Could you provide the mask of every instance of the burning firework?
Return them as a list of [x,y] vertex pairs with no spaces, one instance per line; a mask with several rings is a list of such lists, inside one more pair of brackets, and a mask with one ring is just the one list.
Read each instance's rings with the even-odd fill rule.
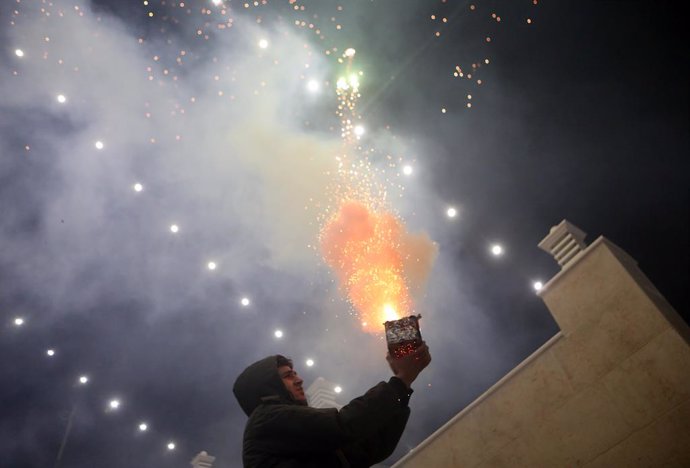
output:
[[364,331],[376,333],[383,330],[383,322],[411,314],[414,308],[411,292],[424,283],[436,252],[436,245],[425,235],[410,235],[398,217],[387,211],[376,211],[362,201],[347,200],[341,203],[338,211],[324,226],[321,233],[321,247],[326,262],[335,271],[341,286],[354,307],[359,313]]
[[335,188],[335,212],[323,221],[320,238],[322,252],[326,262],[334,271],[344,292],[359,315],[363,330],[372,333],[383,332],[384,322],[398,319],[415,311],[412,295],[420,290],[424,284],[436,254],[436,245],[425,235],[409,235],[401,219],[388,209],[386,190],[376,178],[376,171],[358,143],[366,132],[356,107],[360,96],[360,79],[364,72],[354,72],[352,68],[355,50],[348,47],[338,62],[346,64],[345,75],[337,80],[336,89],[343,150],[337,157],[339,182]]

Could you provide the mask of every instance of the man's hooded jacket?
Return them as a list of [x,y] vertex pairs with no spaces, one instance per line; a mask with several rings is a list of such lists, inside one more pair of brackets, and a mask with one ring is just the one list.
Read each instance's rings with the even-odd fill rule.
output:
[[381,382],[339,410],[333,408],[323,409],[311,408],[295,400],[282,382],[277,369],[277,356],[270,356],[253,364],[243,371],[236,380],[233,391],[240,405],[249,418],[244,432],[243,461],[245,468],[264,467],[297,468],[368,467],[385,459],[393,452],[404,430],[410,411],[407,405],[412,391],[394,376],[387,382]]

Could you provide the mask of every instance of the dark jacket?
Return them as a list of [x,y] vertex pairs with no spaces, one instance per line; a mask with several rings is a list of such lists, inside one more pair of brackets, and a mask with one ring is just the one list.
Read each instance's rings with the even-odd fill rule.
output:
[[244,432],[243,451],[243,461],[245,468],[265,468],[270,467],[293,468],[368,467],[385,459],[393,452],[404,430],[410,411],[407,405],[412,392],[398,379],[393,377],[387,382],[381,382],[339,410],[311,408],[295,401],[284,385],[277,371],[277,356],[270,356],[248,367],[236,380],[233,391],[240,405],[249,418]]

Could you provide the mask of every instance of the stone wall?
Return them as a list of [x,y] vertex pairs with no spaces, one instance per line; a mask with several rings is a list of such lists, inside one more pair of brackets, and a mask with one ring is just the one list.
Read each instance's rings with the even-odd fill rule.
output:
[[586,467],[690,466],[690,332],[687,326],[626,253],[605,238],[599,238],[571,261],[539,293],[561,328],[559,333],[479,398],[397,463],[396,467]]

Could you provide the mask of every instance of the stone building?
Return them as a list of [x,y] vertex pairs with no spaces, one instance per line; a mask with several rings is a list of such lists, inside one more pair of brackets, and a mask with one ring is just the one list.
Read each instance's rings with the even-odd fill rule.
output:
[[339,404],[336,400],[335,384],[321,377],[317,377],[313,383],[307,388],[305,392],[310,406],[316,408],[333,408],[340,409],[343,405]]
[[212,468],[213,462],[215,461],[215,457],[210,455],[206,451],[201,451],[190,461],[190,465],[194,468]]
[[600,237],[587,247],[584,242],[584,233],[564,220],[538,245],[555,257],[562,269],[538,292],[561,329],[557,334],[477,399],[394,465],[399,468],[460,467],[690,467],[690,329],[637,266],[635,260],[606,238]]

